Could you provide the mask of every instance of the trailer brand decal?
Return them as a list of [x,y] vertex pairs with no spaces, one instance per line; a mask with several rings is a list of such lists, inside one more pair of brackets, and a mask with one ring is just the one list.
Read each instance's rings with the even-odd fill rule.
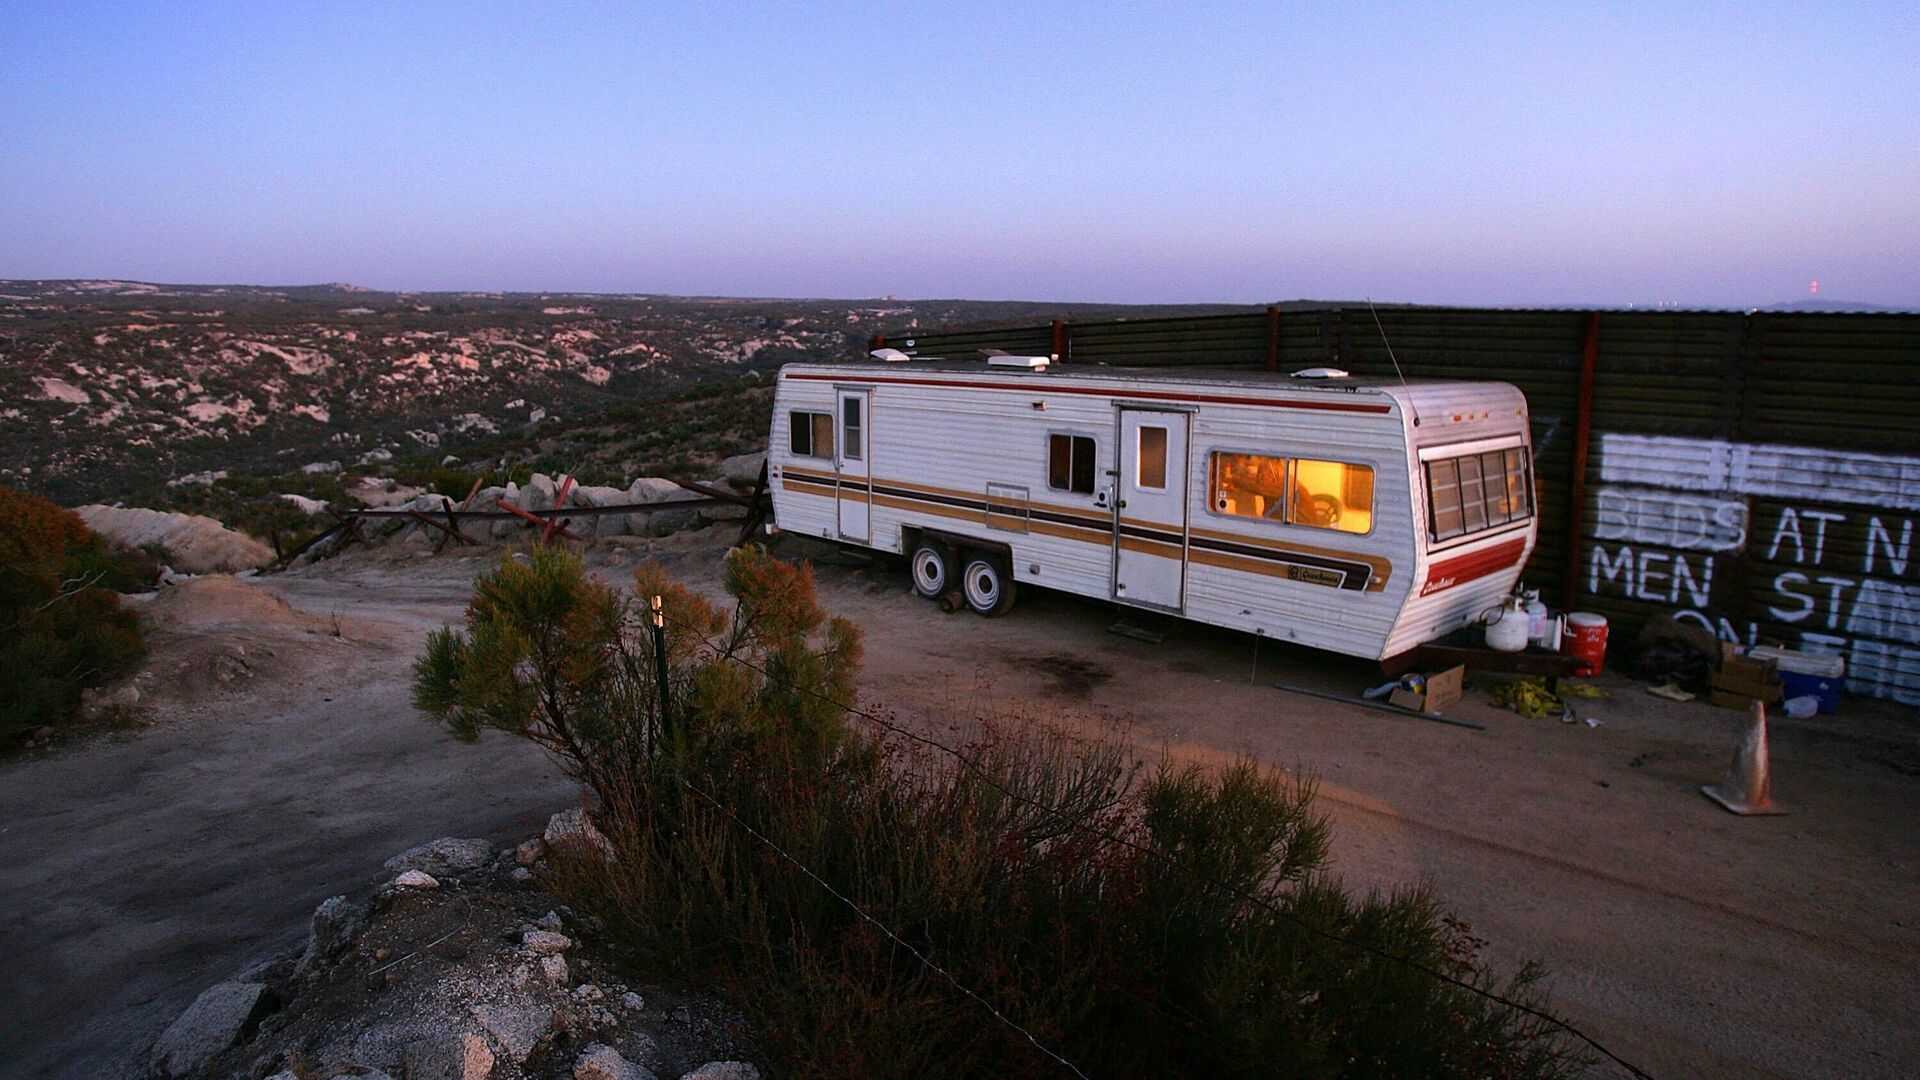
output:
[[[1121,543],[1129,550],[1178,559],[1185,547],[1195,562],[1322,586],[1372,592],[1382,591],[1391,573],[1391,564],[1377,557],[1311,552],[1255,538],[1195,529],[1184,538],[1176,527],[1130,519],[1120,522]],[[781,484],[786,490],[828,498],[870,498],[875,505],[924,513],[986,526],[987,501],[982,497],[895,481],[871,481],[867,478],[820,473],[788,466],[782,471]],[[1113,542],[1113,522],[1108,515],[1034,503],[1028,509],[1031,532],[1106,546]]]
[[1526,548],[1526,539],[1518,539],[1484,549],[1434,563],[1429,568],[1419,595],[1426,596],[1504,570],[1519,562]]
[[[1382,414],[1391,413],[1391,405],[1324,401],[1294,400],[1211,394],[1137,391],[1130,388],[1110,388],[1071,386],[1053,382],[1009,383],[919,378],[881,377],[862,377],[855,380],[861,384],[891,384],[1016,391],[1026,394],[1036,393],[1098,396],[1130,400],[1146,400],[1245,405],[1264,407]],[[793,374],[785,377],[792,380],[850,382],[846,374]]]

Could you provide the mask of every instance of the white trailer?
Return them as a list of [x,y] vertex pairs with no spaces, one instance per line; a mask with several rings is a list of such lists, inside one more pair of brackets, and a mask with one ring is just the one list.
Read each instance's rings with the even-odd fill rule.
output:
[[779,372],[768,467],[778,529],[908,556],[916,592],[937,597],[958,589],[971,609],[989,616],[1007,610],[1019,585],[1042,586],[1370,659],[1394,658],[1479,618],[1512,590],[1537,538],[1527,401],[1506,383],[1365,380],[1323,370],[1295,375],[1052,365],[1043,358],[995,357],[984,363],[921,361],[788,365]]

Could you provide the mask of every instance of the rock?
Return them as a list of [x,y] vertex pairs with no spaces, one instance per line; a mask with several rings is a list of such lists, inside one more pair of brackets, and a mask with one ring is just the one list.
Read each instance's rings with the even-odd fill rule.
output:
[[600,987],[591,983],[583,983],[572,991],[571,996],[574,1000],[586,1003],[594,1003],[604,1000],[606,995],[604,990]]
[[541,473],[535,473],[520,491],[515,504],[526,510],[543,510],[553,508],[555,504],[556,488],[552,479]]
[[334,896],[322,902],[313,914],[307,946],[295,968],[293,976],[297,979],[309,973],[340,950],[358,930],[365,920],[367,912],[365,907],[349,903],[345,896]]
[[408,1080],[485,1080],[493,1074],[496,1058],[483,1035],[475,1032],[457,1034],[441,1034],[408,1044],[403,1055],[404,1073]]
[[715,503],[699,507],[697,513],[700,521],[710,523],[715,522],[744,520],[748,515],[749,511],[747,507],[731,503]]
[[706,1063],[684,1074],[680,1080],[760,1080],[758,1070],[749,1063],[736,1061],[720,1061]]
[[682,488],[675,482],[658,477],[644,477],[634,480],[628,489],[628,501],[636,503],[650,503],[694,496],[694,493]]
[[595,1043],[586,1047],[576,1061],[573,1073],[574,1080],[657,1080],[654,1073],[644,1067],[629,1061],[612,1047]]
[[563,926],[563,919],[556,910],[550,910],[534,922],[539,929],[558,932]]
[[154,1071],[165,1077],[183,1077],[198,1071],[219,1054],[237,1043],[271,1005],[264,983],[227,982],[208,987],[163,1033],[153,1047],[152,1064]]
[[697,520],[696,510],[688,508],[651,511],[647,516],[646,531],[649,536],[665,536],[690,526]]
[[542,956],[555,955],[573,947],[574,943],[572,939],[563,934],[548,930],[529,930],[522,936],[522,944],[535,954]]
[[344,1070],[331,1073],[328,1080],[394,1080],[388,1074],[378,1069],[369,1066],[349,1065]]
[[156,545],[166,548],[171,568],[191,574],[228,573],[268,566],[276,560],[272,548],[248,536],[228,529],[210,517],[146,509],[90,505],[77,508],[75,512],[112,547],[123,550],[135,550]]
[[491,861],[493,850],[491,843],[483,838],[466,838],[443,837],[409,849],[387,860],[383,868],[389,872],[415,870],[435,875],[449,876],[480,871]]
[[481,1006],[474,1009],[474,1016],[489,1035],[495,1039],[507,1059],[515,1065],[522,1063],[551,1037],[555,1016],[553,1011],[535,1004]]
[[568,982],[569,976],[568,966],[564,957],[559,955],[547,955],[540,958],[540,965],[543,975],[549,983],[558,986],[563,986]]
[[517,866],[509,874],[510,879],[518,883],[523,883],[531,881],[533,877],[532,871],[528,867],[522,866]]
[[393,882],[395,886],[407,889],[433,889],[439,887],[439,880],[420,870],[407,870],[396,877]]
[[636,1011],[644,1010],[645,1006],[644,998],[637,993],[629,990],[621,993],[618,999],[621,1005],[629,1010]]
[[719,471],[726,482],[738,490],[747,491],[756,483],[767,459],[767,454],[763,451],[723,459],[719,464]]
[[575,808],[554,814],[549,821],[543,838],[550,851],[570,850],[574,853],[586,854],[610,861],[616,856],[611,843],[597,828],[581,809]]

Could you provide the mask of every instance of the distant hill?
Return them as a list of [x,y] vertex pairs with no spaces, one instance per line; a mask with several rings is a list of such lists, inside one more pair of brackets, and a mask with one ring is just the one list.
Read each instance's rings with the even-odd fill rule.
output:
[[1913,312],[1912,308],[1899,308],[1851,301],[1820,298],[1807,298],[1798,301],[1778,303],[1759,308],[1764,311],[1799,312],[1876,313]]

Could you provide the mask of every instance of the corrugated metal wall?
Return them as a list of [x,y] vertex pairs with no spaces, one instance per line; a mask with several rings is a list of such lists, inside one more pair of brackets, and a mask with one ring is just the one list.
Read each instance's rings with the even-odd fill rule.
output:
[[[1608,614],[1618,643],[1655,612],[1673,613],[1743,642],[1766,638],[1849,657],[1849,689],[1920,706],[1920,554],[1913,543],[1920,502],[1920,316],[1769,312],[1513,310],[1393,307],[1369,309],[1328,306],[1189,318],[1073,324],[888,337],[887,344],[921,355],[968,359],[986,347],[1026,354],[1060,353],[1071,364],[1230,366],[1285,371],[1326,364],[1366,375],[1393,375],[1382,331],[1407,376],[1503,380],[1519,385],[1531,402],[1541,494],[1541,540],[1527,577],[1557,601]],[[1580,452],[1582,366],[1592,346],[1585,454]]]

